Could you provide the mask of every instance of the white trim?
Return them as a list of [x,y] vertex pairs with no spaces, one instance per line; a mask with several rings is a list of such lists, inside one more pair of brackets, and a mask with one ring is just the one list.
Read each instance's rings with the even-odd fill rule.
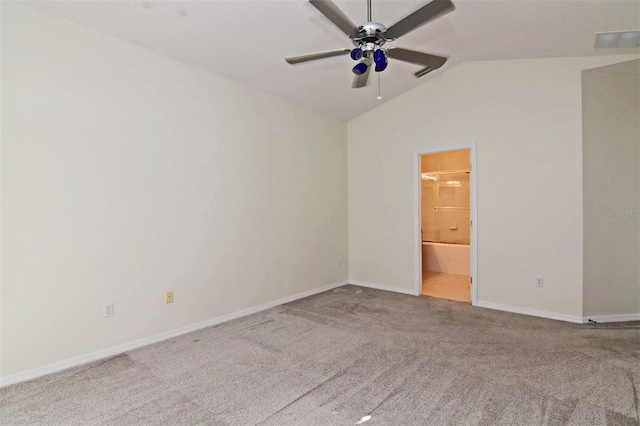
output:
[[383,284],[371,283],[363,281],[355,280],[349,280],[348,282],[353,285],[380,290],[398,293],[410,295],[416,295],[412,289],[400,288]]
[[464,150],[470,150],[470,161],[471,167],[470,174],[471,220],[473,225],[471,228],[471,234],[470,255],[472,284],[471,285],[471,301],[474,306],[478,305],[478,288],[479,283],[477,269],[478,218],[477,215],[477,165],[476,143],[472,142],[460,145],[429,148],[414,152],[414,263],[416,266],[414,291],[410,294],[421,295],[422,277],[422,242],[420,237],[421,221],[421,187],[420,183],[421,169],[421,155]]
[[635,314],[611,315],[605,315],[587,316],[583,318],[583,322],[587,323],[592,320],[598,323],[608,323],[621,322],[636,321],[640,321],[640,313]]
[[421,194],[421,153],[417,151],[414,155],[414,172],[413,174],[414,188],[414,266],[415,264],[414,289],[413,294],[417,296],[421,296],[421,290],[423,278],[422,267],[422,249],[421,226],[422,213],[421,210],[422,201]]
[[169,331],[86,354],[24,372],[8,375],[0,378],[0,388],[71,368],[77,366],[116,355],[144,346],[208,327],[246,316],[297,300],[336,288],[349,283],[345,280],[308,291],[285,297],[253,307],[217,317]]
[[525,308],[489,302],[478,300],[476,306],[483,308],[520,314],[550,319],[576,323],[583,323],[583,318],[576,316],[545,311],[541,311]]
[[478,221],[477,174],[477,160],[476,143],[472,143],[470,150],[470,160],[473,168],[470,170],[471,214],[472,225],[471,228],[471,275],[472,279],[471,288],[471,293],[472,305],[476,306],[478,302],[478,287],[477,260],[478,252],[477,248],[478,236]]

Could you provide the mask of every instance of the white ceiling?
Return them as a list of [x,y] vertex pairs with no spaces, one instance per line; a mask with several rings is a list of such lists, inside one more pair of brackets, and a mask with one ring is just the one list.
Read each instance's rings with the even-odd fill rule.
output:
[[[351,90],[353,61],[346,55],[292,66],[283,57],[352,46],[348,38],[305,0],[217,1],[40,1],[27,4],[96,30],[119,37],[149,49],[200,67],[338,118],[349,120],[451,68],[462,61],[491,60],[638,53],[640,49],[595,49],[596,32],[640,29],[640,2],[636,0],[561,0],[549,1],[527,0],[454,0],[456,10],[387,45],[449,56],[449,61],[439,70],[418,80],[412,74],[421,67],[394,60],[380,76],[383,101],[377,100],[377,75],[371,73],[369,87]],[[373,20],[389,26],[425,4],[428,0],[373,0]],[[366,21],[366,0],[334,0],[356,25]]]

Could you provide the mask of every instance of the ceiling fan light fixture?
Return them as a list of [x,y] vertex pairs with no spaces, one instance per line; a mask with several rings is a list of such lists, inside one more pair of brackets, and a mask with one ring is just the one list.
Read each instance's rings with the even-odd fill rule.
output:
[[358,60],[362,59],[363,55],[363,51],[361,48],[357,47],[352,50],[350,55],[353,60]]
[[384,71],[387,67],[388,63],[385,58],[385,61],[381,63],[376,62],[375,68],[375,72],[379,72]]
[[368,67],[367,63],[361,62],[354,66],[352,70],[354,74],[358,75],[362,75],[363,74],[367,71]]
[[382,64],[386,62],[387,61],[385,52],[381,49],[377,49],[373,54],[373,59],[376,64]]
[[387,67],[388,64],[386,52],[382,49],[379,49],[373,52],[373,59],[375,63],[375,71],[378,72],[384,71]]
[[383,64],[383,65],[376,64],[375,68],[375,72],[380,72],[384,71],[387,67],[387,64]]

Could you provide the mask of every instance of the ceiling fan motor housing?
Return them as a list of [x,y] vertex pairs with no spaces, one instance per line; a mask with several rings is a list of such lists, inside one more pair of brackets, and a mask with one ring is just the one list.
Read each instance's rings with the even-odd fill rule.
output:
[[357,28],[357,33],[350,37],[355,45],[358,46],[365,43],[371,43],[378,46],[381,46],[387,42],[392,40],[383,36],[387,29],[384,25],[376,22],[368,22]]

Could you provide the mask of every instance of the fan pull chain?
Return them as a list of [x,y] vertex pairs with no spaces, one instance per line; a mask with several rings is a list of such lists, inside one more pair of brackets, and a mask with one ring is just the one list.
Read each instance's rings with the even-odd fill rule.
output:
[[377,99],[380,100],[382,99],[381,92],[381,73],[377,73],[378,75],[378,94]]

